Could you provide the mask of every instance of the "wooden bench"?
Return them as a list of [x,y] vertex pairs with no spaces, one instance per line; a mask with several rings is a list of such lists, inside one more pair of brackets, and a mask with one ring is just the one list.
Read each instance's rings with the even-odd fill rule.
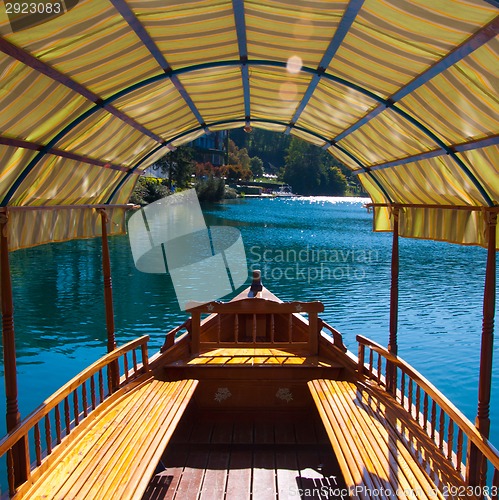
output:
[[63,449],[43,472],[34,484],[24,484],[14,498],[103,499],[116,498],[123,499],[141,498],[169,440],[196,388],[197,380],[183,380],[171,382],[160,381],[149,376],[143,377],[130,385],[107,404],[97,408],[88,419],[88,424],[72,440],[70,445]]
[[311,380],[308,385],[336,455],[346,483],[352,498],[444,498],[442,492],[452,487],[465,487],[464,482],[425,433],[395,400],[375,387],[371,387],[359,382],[324,380]]

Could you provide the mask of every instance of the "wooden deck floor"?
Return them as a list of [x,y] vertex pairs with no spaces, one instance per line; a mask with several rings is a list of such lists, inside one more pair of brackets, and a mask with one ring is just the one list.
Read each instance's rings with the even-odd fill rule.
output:
[[232,411],[230,414],[189,414],[176,431],[142,500],[163,499],[218,499],[258,499],[265,500],[295,498],[344,498],[334,490],[345,489],[344,482],[325,431],[316,416],[296,415],[293,421],[284,416],[250,416]]

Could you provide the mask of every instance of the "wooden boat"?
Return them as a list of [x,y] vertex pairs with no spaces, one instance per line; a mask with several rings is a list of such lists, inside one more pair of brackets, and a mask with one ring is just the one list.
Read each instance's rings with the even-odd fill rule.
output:
[[[148,358],[147,337],[142,337],[111,352],[85,370],[48,399],[0,443],[0,454],[7,454],[10,495],[16,498],[286,498],[290,497],[347,498],[497,498],[499,453],[437,389],[404,361],[363,336],[358,336],[359,352],[358,358],[344,347],[341,334],[317,316],[324,310],[321,302],[282,302],[258,282],[258,274],[250,288],[228,303],[214,302],[192,307],[190,320],[169,332],[160,352]],[[468,483],[473,465],[473,448],[480,459],[481,484],[473,486]],[[493,482],[486,483],[484,463]]]
[[[6,2],[1,24],[0,205],[0,285],[6,404],[7,435],[0,443],[10,496],[18,498],[241,498],[327,497],[382,498],[497,498],[499,457],[488,441],[496,284],[499,143],[497,82],[499,17],[498,0],[308,1],[261,0],[144,2],[83,0],[67,2],[37,2],[38,12],[26,11],[27,3]],[[139,176],[165,153],[206,134],[236,127],[250,132],[253,127],[296,136],[326,150],[352,171],[373,201],[373,230],[393,233],[389,341],[386,349],[360,335],[358,356],[345,350],[338,331],[319,320],[322,304],[305,302],[284,303],[257,285],[229,304],[212,303],[193,307],[190,321],[169,333],[163,351],[148,358],[147,337],[116,348],[107,234],[124,234],[130,196]],[[9,252],[45,243],[101,236],[108,354],[65,385],[23,421],[18,406],[13,296]],[[473,425],[432,385],[397,356],[398,233],[405,237],[487,247],[477,415]]]

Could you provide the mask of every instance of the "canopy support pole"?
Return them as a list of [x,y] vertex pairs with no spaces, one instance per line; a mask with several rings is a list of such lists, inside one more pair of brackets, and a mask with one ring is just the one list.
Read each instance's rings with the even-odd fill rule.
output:
[[[6,422],[7,432],[11,432],[21,421],[18,405],[18,394],[15,337],[13,313],[13,300],[9,258],[8,239],[8,213],[0,213],[0,258],[1,292],[2,330],[6,399]],[[12,463],[7,466],[12,466],[16,485],[20,484],[27,480],[28,474],[26,455],[26,441],[23,437],[12,449]]]
[[106,316],[107,338],[107,348],[109,353],[116,348],[115,335],[115,330],[113,304],[112,285],[111,271],[107,226],[108,219],[106,211],[104,209],[100,209],[102,232],[102,261],[104,288],[105,310]]
[[[485,438],[489,438],[490,424],[490,403],[492,370],[495,308],[496,296],[496,256],[497,212],[489,212],[485,214],[487,218],[488,248],[484,291],[483,312],[480,364],[478,396],[478,409],[475,424],[477,429]],[[483,456],[475,446],[470,446],[469,457],[468,484],[477,486],[485,483],[486,462]]]
[[[107,349],[108,353],[113,351],[116,347],[115,335],[114,312],[113,304],[112,283],[110,258],[108,242],[108,234],[107,227],[108,217],[105,209],[99,209],[101,217],[102,237],[102,266],[103,272],[104,294],[107,337]],[[108,374],[111,393],[119,384],[117,365],[114,363],[110,365]]]
[[[391,260],[391,278],[390,301],[390,311],[389,334],[388,351],[397,356],[398,348],[397,334],[398,332],[398,308],[399,286],[399,207],[392,208],[393,222],[392,257]],[[387,388],[388,392],[393,393],[396,389],[397,385],[394,379],[396,372],[393,365],[390,362],[387,366]]]

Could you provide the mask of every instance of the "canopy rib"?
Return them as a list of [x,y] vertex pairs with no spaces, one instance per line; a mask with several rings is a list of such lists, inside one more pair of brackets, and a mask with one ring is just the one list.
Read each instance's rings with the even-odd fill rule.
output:
[[[492,20],[492,21],[472,35],[460,45],[450,52],[444,57],[428,68],[422,73],[418,75],[410,82],[400,89],[387,100],[391,105],[400,100],[420,87],[485,44],[497,35],[499,28],[499,15]],[[382,112],[386,109],[386,105],[380,104],[359,120],[334,138],[336,142],[340,141],[355,131]]]
[[362,7],[365,0],[350,0],[338,27],[333,36],[317,68],[317,73],[312,79],[286,130],[288,135],[296,122],[297,122],[314,93],[320,81],[322,74],[329,66],[336,53],[350,29]]
[[123,0],[109,0],[115,8],[132,29],[163,70],[166,72],[171,69],[163,54],[152,39],[147,31],[137,18],[126,2]]
[[[116,93],[81,115],[68,125],[55,136],[25,168],[8,192],[0,206],[6,206],[19,186],[44,155],[51,148],[69,132],[80,123],[101,108],[104,108],[117,99],[133,91],[144,87],[154,82],[169,78],[175,75],[197,71],[208,68],[231,66],[240,66],[242,62],[235,60],[216,61],[194,65],[182,68],[148,78]],[[324,72],[322,77],[353,89],[392,109],[400,116],[418,128],[451,156],[458,166],[468,177],[475,186],[489,206],[494,205],[493,201],[476,177],[445,143],[419,121],[398,107],[390,101],[362,87],[343,78]],[[286,68],[286,62],[266,60],[248,60],[246,64],[250,66],[265,66]],[[336,142],[330,140],[304,128],[294,126],[297,130],[301,130],[337,147]],[[186,135],[189,132],[185,132],[180,135],[163,142],[162,146],[171,148],[170,143]],[[318,75],[318,69],[303,66],[301,70],[314,75]],[[228,120],[220,122],[213,122],[211,126],[224,123],[235,123],[241,120]],[[196,131],[202,129],[206,130],[206,124],[200,124],[200,127],[191,128],[189,133]],[[268,123],[282,124],[268,119]],[[370,168],[364,165],[363,167],[366,171]],[[259,119],[263,124],[266,120]],[[283,124],[287,127],[288,123]]]
[[[446,150],[442,148],[438,148],[427,152],[409,156],[395,160],[372,165],[367,169],[371,171],[384,169],[432,158],[447,154]],[[493,136],[449,146],[454,152],[460,152],[473,150],[499,144],[499,135]],[[352,175],[357,175],[361,172],[353,171]]]
[[[47,154],[48,154],[74,160],[79,162],[112,170],[127,172],[129,169],[123,166],[114,164],[97,159],[90,158],[82,155],[77,154],[54,148],[47,149]],[[36,151],[42,151],[46,146],[37,143],[16,139],[4,137],[0,136],[0,144],[8,146]]]
[[46,76],[72,90],[76,92],[98,106],[103,109],[130,126],[159,143],[165,143],[164,139],[137,122],[131,117],[116,108],[105,103],[103,99],[85,87],[46,63],[38,59],[29,53],[18,47],[12,44],[4,38],[0,37],[0,50],[6,54]]
[[250,89],[249,74],[248,66],[246,64],[248,57],[245,16],[244,5],[244,0],[232,0],[235,25],[237,35],[239,55],[241,63],[241,68],[244,103],[244,109],[246,126],[250,126],[251,114]]
[[[171,72],[171,67],[168,62],[147,31],[124,0],[109,0],[133,30],[137,36],[154,58],[162,69],[167,73]],[[204,119],[185,88],[176,75],[172,75],[171,78],[172,83],[180,94],[200,125],[204,125]],[[210,131],[204,126],[206,134]]]

